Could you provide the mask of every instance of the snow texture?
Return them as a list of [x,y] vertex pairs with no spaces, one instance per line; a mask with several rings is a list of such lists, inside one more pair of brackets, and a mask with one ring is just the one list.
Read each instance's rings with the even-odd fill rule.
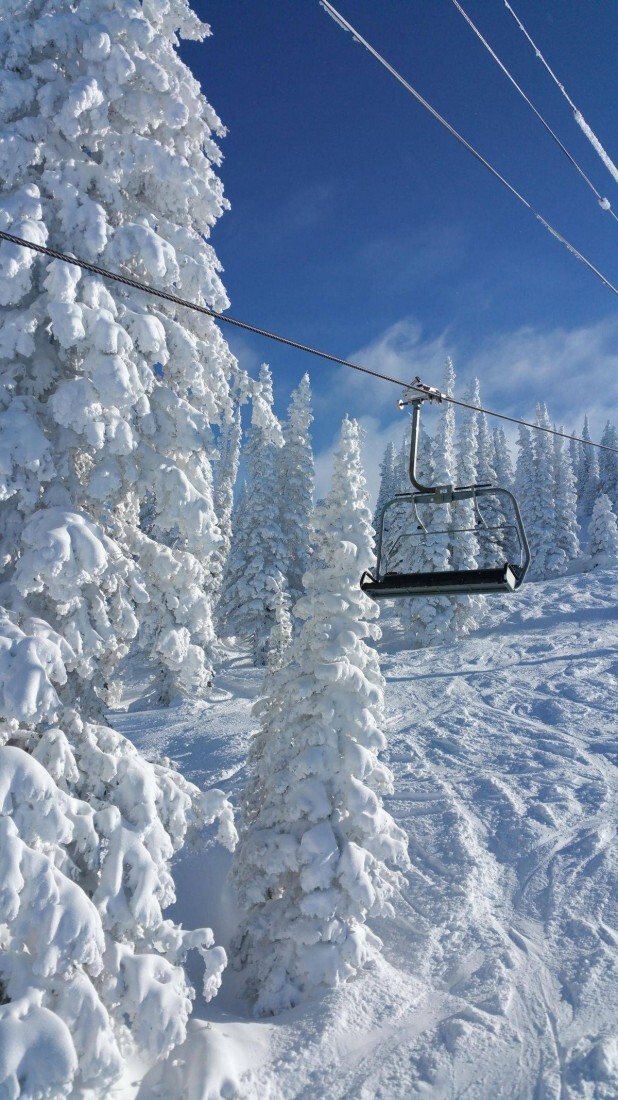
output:
[[[559,1097],[569,1100],[612,1100],[618,1094],[616,932],[616,655],[618,575],[615,568],[524,585],[517,595],[492,600],[492,621],[466,640],[422,651],[412,650],[395,617],[383,612],[378,650],[386,684],[385,759],[394,776],[394,793],[384,796],[385,808],[408,834],[411,866],[391,916],[375,925],[384,946],[373,967],[272,1020],[255,1020],[238,988],[239,976],[228,966],[218,998],[208,1006],[198,1002],[186,1043],[147,1076],[137,1096],[149,1100],[158,1082],[163,1096],[293,1100],[430,1097],[436,1100]],[[252,735],[251,704],[261,692],[262,673],[234,653],[218,681],[226,689],[215,704],[117,716],[143,749],[182,757],[188,775],[202,786],[216,784],[234,795],[245,782],[245,757]],[[238,918],[221,888],[226,869],[215,852],[192,854],[184,850],[176,866],[177,916],[188,926],[204,911],[226,947]]]

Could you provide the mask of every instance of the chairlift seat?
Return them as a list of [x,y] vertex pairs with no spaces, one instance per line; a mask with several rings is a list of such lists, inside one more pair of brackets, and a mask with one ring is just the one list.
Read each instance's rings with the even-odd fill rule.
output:
[[[462,486],[446,485],[426,486],[419,481],[416,472],[421,407],[424,400],[442,400],[443,395],[424,386],[416,379],[409,391],[413,399],[400,401],[400,408],[408,404],[412,406],[409,475],[413,492],[399,493],[384,504],[377,527],[376,564],[374,573],[365,572],[360,581],[361,590],[376,600],[394,598],[495,593],[512,593],[521,586],[530,563],[530,551],[517,501],[509,490],[487,482]],[[385,543],[385,519],[390,509],[396,507],[401,510],[402,506],[412,508],[418,535],[428,539],[436,535],[453,539],[454,557],[457,557],[458,534],[473,530],[477,537],[484,532],[493,539],[496,531],[513,531],[519,547],[520,564],[507,561],[488,568],[403,572],[391,567],[401,559],[401,543],[410,533],[403,531],[389,547]],[[432,523],[427,528],[416,510],[420,506],[431,509],[435,515],[440,509],[464,501],[472,501],[476,522],[474,529],[448,525],[446,531],[439,531]],[[487,525],[479,505],[489,497],[498,497],[512,514],[512,520],[495,526]],[[503,545],[500,555],[513,553]]]
[[512,593],[518,585],[520,568],[506,561],[501,567],[469,570],[457,570],[411,573],[387,573],[379,580],[367,571],[361,577],[361,590],[376,600],[380,599],[409,597],[498,592]]

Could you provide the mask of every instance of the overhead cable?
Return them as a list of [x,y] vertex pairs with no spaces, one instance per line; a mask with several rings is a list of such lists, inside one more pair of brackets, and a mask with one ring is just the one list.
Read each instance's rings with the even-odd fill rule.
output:
[[335,21],[344,29],[350,32],[357,41],[365,47],[436,120],[521,203],[526,207],[551,235],[564,245],[569,252],[580,261],[607,287],[618,296],[618,289],[574,246],[539,213],[531,203],[513,186],[436,110],[424,98],[327,0],[320,0],[320,4]]
[[[123,285],[179,306],[242,329],[319,358],[396,385],[407,391],[414,383],[406,382],[307,345],[230,316],[135,279],[130,276],[115,272],[61,251],[44,246],[0,229],[0,240],[23,247]],[[493,411],[452,397],[446,394],[440,394],[441,400],[519,425],[604,450],[618,453],[618,448],[588,440],[581,437]]]
[[594,194],[602,210],[610,212],[617,222],[618,217],[611,207],[611,203],[606,197],[602,196],[583,169],[575,159],[540,112],[536,107],[504,64],[459,2],[459,0],[452,0],[452,2],[486,49],[517,91],[527,104],[576,170]]
[[568,94],[564,86],[557,77],[541,52],[534,42],[523,24],[507,0],[504,0],[505,6],[512,16],[539,59],[563,95],[572,110],[577,124],[588,139],[614,179],[618,184],[618,169]]

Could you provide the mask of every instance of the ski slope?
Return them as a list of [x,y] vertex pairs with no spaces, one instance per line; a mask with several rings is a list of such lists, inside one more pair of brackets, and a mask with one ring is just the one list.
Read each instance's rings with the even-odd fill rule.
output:
[[[268,1020],[255,1020],[243,1000],[238,974],[228,968],[220,996],[209,1006],[197,1000],[188,1040],[167,1065],[136,1074],[117,1091],[117,1097],[180,1097],[197,1100],[239,1096],[246,1100],[387,1100],[421,1097],[479,1100],[593,1100],[618,1097],[618,932],[616,856],[618,573],[607,571],[526,586],[519,597],[493,600],[494,624],[458,645],[409,652],[394,619],[383,619],[382,667],[387,683],[389,759],[397,785],[387,807],[409,834],[413,867],[393,918],[373,926],[385,942],[383,956],[361,978],[310,1004]],[[249,711],[262,677],[242,659],[231,654],[212,704],[159,711],[135,710],[115,717],[116,724],[144,750],[172,756],[190,779],[237,794],[243,782],[246,747],[254,724]],[[172,914],[188,926],[209,923],[225,945],[235,922],[233,901],[221,887],[230,856],[215,848],[181,856],[175,870],[179,898]]]

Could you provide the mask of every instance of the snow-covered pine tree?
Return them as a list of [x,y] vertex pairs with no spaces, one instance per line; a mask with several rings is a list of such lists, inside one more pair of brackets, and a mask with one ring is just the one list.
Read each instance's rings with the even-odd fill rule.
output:
[[[599,463],[597,455],[597,451],[594,447],[581,444],[579,462],[576,472],[577,476],[578,513],[580,518],[591,517],[594,504],[600,492],[599,475]],[[587,415],[582,430],[582,439],[589,441],[591,440]]]
[[293,391],[283,432],[285,445],[279,453],[280,468],[279,497],[281,512],[281,525],[287,545],[285,564],[285,572],[290,598],[293,605],[303,592],[302,577],[309,566],[311,539],[311,520],[313,509],[314,464],[310,433],[310,428],[313,418],[309,375],[305,374],[297,389]]
[[[506,526],[506,516],[499,497],[490,495],[479,501],[480,510],[488,528],[494,529],[484,534],[479,528],[479,546],[478,563],[480,567],[491,567],[508,558],[508,532]],[[484,414],[479,414],[478,461],[477,471],[479,483],[499,484],[496,466],[496,455],[494,443],[494,436],[489,426],[488,417]]]
[[[602,450],[598,451],[599,471],[599,492],[607,495],[612,503],[613,510],[618,513],[618,454],[616,450],[618,446],[618,433],[614,424],[608,421],[601,437],[601,443],[607,448],[611,448],[615,450]],[[595,448],[586,448],[591,451]]]
[[[409,475],[410,435],[410,425],[408,421],[400,447],[394,450],[391,487],[391,498],[399,494],[412,491]],[[386,512],[384,527],[384,546],[387,551],[395,545],[398,539],[409,527],[410,509],[404,505],[395,505]],[[431,465],[430,442],[428,435],[422,430],[419,445],[419,469],[423,469],[427,475]],[[414,552],[403,541],[392,555],[388,554],[388,568],[406,568],[407,555]],[[378,529],[377,525],[380,521],[380,515],[376,507],[374,531]],[[400,611],[402,610],[400,601],[398,605]]]
[[587,550],[594,567],[613,565],[618,557],[618,526],[610,498],[605,494],[601,494],[595,502],[589,528],[589,538]]
[[228,417],[223,423],[219,441],[218,456],[214,470],[214,504],[221,534],[221,541],[219,549],[221,561],[221,568],[217,591],[220,590],[223,570],[230,551],[232,538],[232,518],[234,503],[234,490],[238,474],[242,436],[242,430],[240,401],[236,401]]
[[[181,961],[189,947],[198,947],[206,962],[205,993],[213,995],[224,959],[207,929],[187,933],[161,914],[175,897],[168,863],[192,822],[223,814],[227,839],[231,840],[228,810],[220,793],[205,797],[163,763],[150,763],[100,719],[115,666],[154,604],[150,575],[144,585],[138,526],[139,490],[153,491],[161,530],[193,528],[192,544],[207,558],[218,537],[209,484],[209,423],[226,406],[231,355],[211,323],[192,322],[190,331],[165,307],[19,247],[0,247],[0,850],[0,1003],[1,1093],[11,1096],[105,1095],[133,1051],[160,1058],[183,1039],[192,996]],[[206,32],[183,0],[159,6],[122,0],[94,4],[91,0],[7,0],[0,14],[0,225],[20,235],[159,282],[195,299],[225,305],[214,255],[202,235],[222,210],[223,199],[211,164],[219,158],[210,133],[220,125],[175,51],[177,33],[200,38]]]
[[[455,484],[456,478],[455,417],[455,406],[450,402],[443,402],[439,407],[439,413],[433,448],[434,478],[436,485]],[[453,362],[449,355],[445,363],[443,379],[443,392],[452,397],[455,391],[456,377]]]
[[[533,516],[531,502],[535,492],[535,481],[534,458],[531,430],[520,425],[517,443],[518,452],[516,463],[514,482],[514,492],[520,508],[524,525],[530,543],[532,534],[531,527]],[[531,543],[531,558],[534,558],[534,547]]]
[[222,637],[235,637],[249,644],[254,662],[258,667],[267,665],[270,634],[277,617],[280,591],[285,589],[286,540],[282,529],[279,491],[279,451],[284,445],[281,427],[273,411],[273,391],[271,374],[268,366],[263,364],[253,397],[251,426],[245,452],[246,466],[246,480],[234,513],[232,543],[225,570],[218,608],[220,630]]
[[[229,408],[229,378],[236,364],[214,323],[208,317],[179,312],[175,307],[5,243],[0,250],[4,313],[0,349],[10,367],[12,390],[36,403],[36,420],[66,459],[57,474],[72,501],[79,501],[141,567],[152,596],[143,646],[167,670],[175,688],[201,692],[211,678],[212,629],[209,562],[221,539],[212,500],[210,457],[214,450],[211,428]],[[178,34],[200,39],[207,32],[184,0],[136,8],[132,0],[97,5],[91,0],[36,0],[26,5],[10,0],[4,5],[1,38],[3,77],[0,223],[34,239],[168,288],[194,301],[224,308],[228,303],[218,275],[219,264],[205,236],[226,205],[214,168],[221,158],[213,137],[222,126],[176,51]],[[154,539],[137,529],[141,492],[151,492]]]
[[[530,431],[521,427],[518,442],[519,454],[517,462],[515,493],[519,502],[531,550],[531,575],[537,579],[546,578],[559,572],[564,562],[564,556],[557,546],[556,537],[554,456],[552,438],[546,431]],[[551,426],[545,405],[537,405],[536,422],[541,425]]]
[[572,432],[569,442],[569,454],[571,462],[571,467],[575,476],[578,500],[578,515],[579,513],[579,473],[582,451],[582,445],[575,436],[575,432]]
[[563,553],[564,559],[560,566],[560,572],[565,571],[569,563],[580,556],[579,526],[577,519],[577,500],[576,479],[571,464],[570,453],[561,437],[554,436],[554,489],[555,511],[555,530],[557,551]]
[[274,603],[274,620],[270,632],[268,644],[267,663],[269,668],[273,670],[281,667],[285,662],[292,637],[293,631],[289,596],[286,589],[282,586],[275,592]]
[[497,484],[506,489],[512,491],[514,483],[514,474],[510,449],[506,437],[504,429],[499,426],[494,428],[493,435],[493,446],[494,466],[497,480]]
[[389,899],[399,880],[394,867],[407,865],[406,837],[381,805],[381,794],[391,789],[391,774],[377,757],[386,744],[383,732],[383,683],[376,654],[364,639],[377,637],[376,606],[359,590],[359,575],[372,561],[372,531],[361,466],[358,425],[345,419],[336,458],[331,491],[317,512],[315,550],[306,580],[306,594],[296,606],[303,625],[292,644],[290,661],[266,680],[265,697],[254,708],[262,723],[250,751],[251,776],[243,800],[244,824],[232,874],[244,913],[238,939],[239,954],[258,1013],[275,1013],[296,1004],[317,990],[336,985],[354,974],[381,945],[365,921],[389,911]]
[[[473,409],[464,409],[456,441],[457,485],[468,486],[478,483],[479,430],[479,414]],[[457,534],[452,553],[452,566],[457,569],[473,569],[478,565],[479,547],[475,532],[476,516],[472,501],[458,501],[453,508],[453,522],[455,527],[463,529]],[[465,636],[477,627],[484,613],[486,600],[484,596],[458,596],[455,601],[457,636]],[[476,377],[463,397],[465,401],[474,406],[480,406],[480,383]]]
[[373,528],[377,531],[385,504],[394,497],[397,492],[404,491],[397,486],[396,463],[397,456],[394,444],[390,441],[385,449],[380,469],[380,480],[378,494],[374,511],[373,522]]

